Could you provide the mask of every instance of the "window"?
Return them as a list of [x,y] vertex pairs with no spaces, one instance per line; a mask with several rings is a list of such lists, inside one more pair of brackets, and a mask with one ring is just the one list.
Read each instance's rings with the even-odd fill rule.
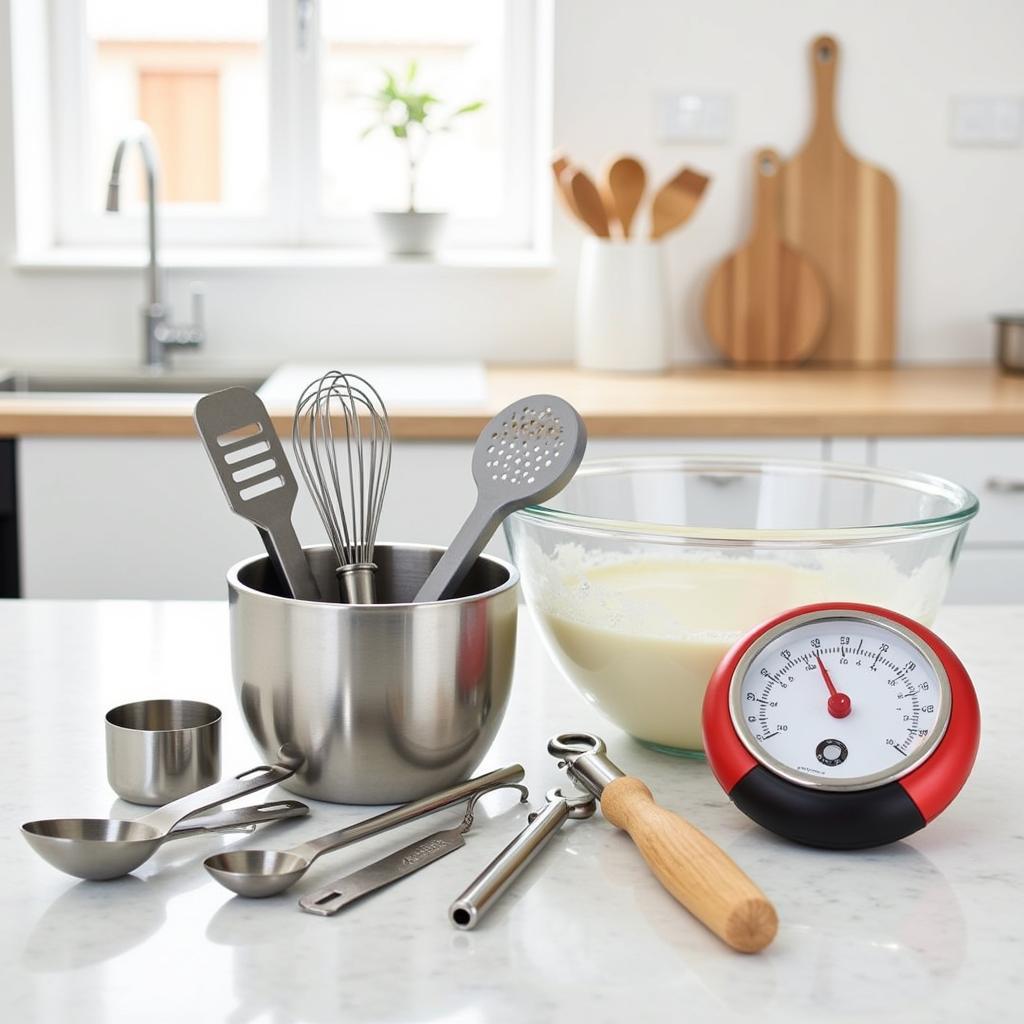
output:
[[155,136],[161,160],[161,223],[164,240],[179,244],[364,245],[373,241],[369,214],[376,209],[403,209],[408,194],[402,146],[385,131],[362,137],[373,116],[367,95],[381,85],[384,68],[403,73],[415,61],[417,81],[452,107],[482,99],[484,107],[429,140],[417,182],[418,209],[447,209],[452,217],[447,243],[465,247],[524,247],[532,244],[537,116],[536,3],[532,0],[391,0],[385,5],[356,0],[177,0],[173,3],[140,3],[135,0],[50,0],[53,147],[55,172],[53,234],[58,245],[122,244],[138,239],[145,197],[143,175],[133,152],[122,176],[122,217],[105,213],[106,184],[116,143],[132,120],[145,120]]

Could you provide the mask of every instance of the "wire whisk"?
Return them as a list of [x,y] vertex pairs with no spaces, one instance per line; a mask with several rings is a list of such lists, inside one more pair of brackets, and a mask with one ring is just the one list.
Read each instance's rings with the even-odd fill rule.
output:
[[346,603],[375,603],[374,548],[390,471],[392,448],[389,418],[381,397],[369,382],[358,376],[334,370],[311,382],[300,395],[293,420],[292,441],[301,474],[337,557],[340,592]]

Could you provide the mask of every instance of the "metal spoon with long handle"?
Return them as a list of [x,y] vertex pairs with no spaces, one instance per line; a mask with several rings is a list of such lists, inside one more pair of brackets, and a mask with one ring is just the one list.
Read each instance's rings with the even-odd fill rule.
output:
[[253,833],[258,825],[308,816],[310,810],[307,804],[292,800],[283,800],[268,803],[216,811],[187,818],[180,822],[168,833],[165,841],[196,837],[207,834]]
[[283,851],[265,850],[245,850],[222,853],[206,858],[204,865],[211,876],[224,886],[239,895],[252,898],[270,897],[284,891],[297,882],[320,856],[465,800],[476,794],[520,782],[526,774],[522,766],[515,764],[466,781],[435,794],[390,810],[358,823],[310,840]]
[[476,506],[416,595],[416,602],[438,601],[450,597],[455,593],[484,547],[502,521],[515,510],[546,500],[561,491],[571,479],[585,454],[587,435],[585,424],[576,409],[561,397],[541,394],[520,399],[499,412],[485,427],[479,436],[474,449],[472,470],[478,493]]
[[188,795],[135,820],[62,818],[33,821],[21,826],[22,834],[36,852],[53,866],[66,873],[85,879],[104,880],[120,877],[133,871],[148,859],[170,835],[175,826],[188,816],[289,779],[303,762],[285,753],[286,763],[258,766],[234,777]]

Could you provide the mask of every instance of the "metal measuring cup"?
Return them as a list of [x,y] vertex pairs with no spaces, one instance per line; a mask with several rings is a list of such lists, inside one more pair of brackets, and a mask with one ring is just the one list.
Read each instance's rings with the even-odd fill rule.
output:
[[214,784],[221,776],[220,737],[221,710],[211,704],[189,700],[167,699],[138,701],[121,705],[108,711],[105,718],[108,783],[118,796],[129,802],[151,806],[161,806]]

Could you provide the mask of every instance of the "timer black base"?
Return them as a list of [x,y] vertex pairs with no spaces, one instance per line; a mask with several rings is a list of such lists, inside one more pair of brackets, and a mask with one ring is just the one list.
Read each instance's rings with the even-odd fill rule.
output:
[[926,820],[902,786],[894,782],[874,789],[844,793],[824,792],[796,785],[778,777],[761,765],[749,771],[728,794],[736,806],[761,826],[783,837],[805,845],[831,849],[863,849],[886,844],[904,838],[924,827]]

